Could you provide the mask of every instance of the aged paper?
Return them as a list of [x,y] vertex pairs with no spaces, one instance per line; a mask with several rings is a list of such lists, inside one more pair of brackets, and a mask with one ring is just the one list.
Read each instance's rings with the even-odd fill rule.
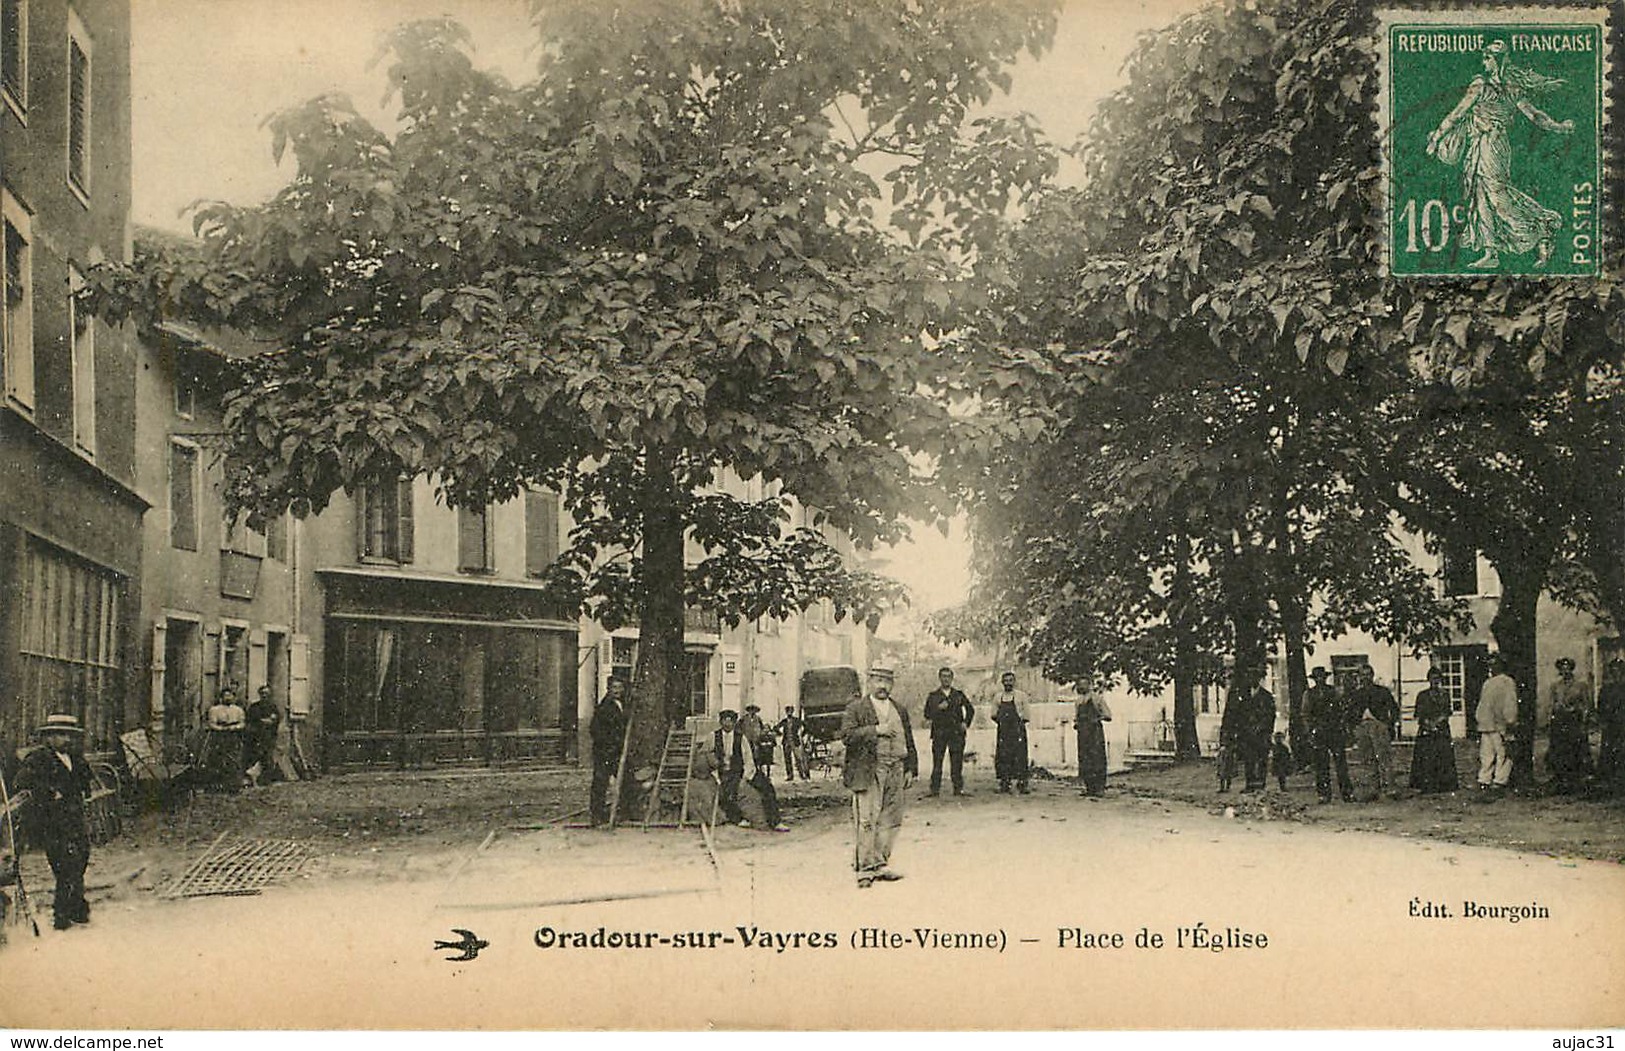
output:
[[[1036,780],[1031,796],[996,794],[988,754],[969,769],[970,798],[927,798],[914,783],[893,859],[903,880],[855,887],[851,818],[838,770],[784,791],[794,827],[784,835],[743,828],[596,831],[547,822],[472,827],[455,843],[380,846],[378,862],[326,866],[253,896],[161,900],[145,891],[109,901],[89,928],[33,938],[15,928],[0,955],[0,1024],[22,1028],[393,1029],[1191,1029],[1536,1028],[1580,1031],[1621,1025],[1625,991],[1625,866],[1281,819],[1120,793],[1086,800],[1069,780]],[[354,90],[364,108],[381,92],[364,69],[377,31],[398,19],[450,9],[475,27],[484,59],[522,73],[526,55],[518,5],[497,0],[252,4],[244,0],[135,0],[136,204],[138,222],[184,230],[176,210],[200,195],[252,201],[279,184],[257,122],[281,105],[325,89]],[[1057,121],[1056,138],[1075,135],[1140,31],[1169,24],[1195,0],[1073,2],[1055,53],[1017,73],[1018,104]],[[91,885],[131,878],[108,849],[92,860]],[[552,790],[563,777],[585,806],[586,772],[537,774]],[[1439,213],[1417,211],[1418,245],[1430,250]],[[914,564],[917,576],[962,574],[959,565]],[[374,783],[364,773],[337,782],[364,795]],[[1438,89],[1459,95],[1467,84],[1454,70]],[[1617,860],[1625,824],[1606,829]],[[1572,240],[1563,258],[1584,272]]]

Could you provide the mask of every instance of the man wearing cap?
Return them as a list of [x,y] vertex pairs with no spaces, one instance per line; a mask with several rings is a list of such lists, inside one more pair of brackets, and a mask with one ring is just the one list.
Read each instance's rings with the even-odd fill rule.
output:
[[786,769],[785,773],[787,781],[793,781],[798,770],[803,781],[810,779],[807,750],[803,740],[804,724],[793,706],[785,706],[783,717],[775,727],[775,731],[779,737]]
[[590,821],[595,828],[609,823],[610,811],[607,797],[609,782],[617,773],[626,733],[627,723],[624,701],[626,684],[624,679],[613,675],[607,684],[604,695],[595,706],[589,729],[592,742],[592,756],[593,768],[589,799]]
[[84,893],[84,877],[91,851],[84,805],[91,792],[91,775],[81,750],[83,731],[76,716],[52,713],[37,731],[43,742],[24,759],[15,784],[19,791],[29,791],[32,829],[45,852],[55,880],[53,911],[55,929],[62,930],[90,920],[90,909]]
[[740,782],[747,782],[758,791],[768,826],[776,831],[789,831],[781,821],[776,793],[756,762],[756,750],[739,725],[738,714],[730,708],[719,713],[720,726],[713,736],[714,757],[719,781],[719,804],[727,821],[747,828],[751,825],[738,804]]
[[1576,662],[1566,655],[1555,662],[1558,678],[1549,688],[1548,745],[1545,761],[1546,770],[1558,792],[1569,793],[1579,790],[1592,772],[1589,733],[1592,716],[1592,697],[1590,682],[1575,677]]
[[1331,799],[1330,767],[1334,764],[1341,798],[1346,802],[1353,801],[1353,791],[1345,753],[1346,743],[1345,720],[1342,702],[1335,687],[1329,681],[1329,672],[1324,666],[1317,666],[1310,671],[1313,684],[1306,692],[1302,704],[1303,719],[1309,730],[1311,753],[1315,771],[1317,794],[1321,803],[1329,803]]
[[875,882],[901,880],[901,875],[887,866],[906,808],[905,791],[918,774],[918,760],[907,711],[891,697],[888,677],[870,673],[868,696],[855,697],[842,712],[841,735],[845,750],[842,781],[852,793],[855,831],[855,866],[858,888],[868,888]]
[[954,673],[951,668],[939,668],[939,687],[926,696],[923,716],[930,726],[932,756],[929,795],[936,796],[940,793],[944,752],[949,756],[951,782],[954,795],[964,795],[963,768],[966,733],[975,716],[975,709],[965,694],[954,686]]

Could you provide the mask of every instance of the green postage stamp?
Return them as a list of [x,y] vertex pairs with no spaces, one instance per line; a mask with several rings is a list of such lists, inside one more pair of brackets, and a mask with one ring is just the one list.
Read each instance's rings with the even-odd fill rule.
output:
[[1383,12],[1381,25],[1379,130],[1385,171],[1388,272],[1397,277],[1483,276],[1594,276],[1599,274],[1602,192],[1607,136],[1607,8],[1511,7],[1482,3],[1465,8]]

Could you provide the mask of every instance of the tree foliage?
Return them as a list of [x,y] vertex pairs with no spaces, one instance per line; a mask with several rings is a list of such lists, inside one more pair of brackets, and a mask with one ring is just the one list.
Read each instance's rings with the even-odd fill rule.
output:
[[[1010,62],[1047,45],[1056,18],[1051,4],[767,2],[536,2],[531,6],[542,53],[534,80],[515,85],[472,64],[466,31],[444,18],[405,25],[390,35],[378,59],[400,109],[397,130],[374,128],[340,95],[310,99],[269,121],[273,153],[294,158],[292,180],[263,206],[208,203],[197,207],[198,257],[161,252],[96,274],[92,296],[106,314],[183,317],[277,334],[283,349],[254,359],[226,405],[228,502],[259,514],[320,512],[333,494],[378,479],[428,472],[454,505],[504,499],[533,484],[562,489],[579,525],[551,580],[610,623],[640,617],[645,643],[634,692],[681,699],[681,613],[685,600],[738,620],[833,600],[839,612],[873,620],[897,593],[872,575],[848,572],[819,536],[822,523],[848,531],[861,543],[898,538],[904,513],[933,517],[946,506],[914,453],[936,449],[963,376],[950,351],[932,350],[951,324],[950,294],[1001,214],[1055,169],[1055,158],[1028,120],[972,116],[1007,84]],[[771,497],[752,504],[710,491],[723,472],[761,481]],[[786,529],[786,497],[816,510],[812,529]],[[705,557],[684,573],[684,535]]]
[[[1145,39],[1127,63],[1128,84],[1099,107],[1084,144],[1083,186],[1046,195],[989,266],[1012,275],[973,334],[1002,357],[1044,358],[1032,371],[1049,413],[1042,440],[991,452],[966,485],[981,495],[978,532],[985,581],[1000,590],[1050,661],[1072,659],[1137,680],[1124,657],[1151,655],[1138,680],[1148,687],[1173,663],[1169,640],[1135,638],[1167,620],[1171,573],[1181,563],[1221,597],[1203,606],[1197,589],[1182,610],[1229,621],[1200,644],[1245,649],[1284,633],[1289,641],[1356,628],[1422,647],[1452,618],[1394,538],[1394,515],[1437,536],[1465,536],[1537,592],[1550,581],[1553,552],[1586,553],[1562,579],[1598,597],[1616,593],[1623,533],[1595,528],[1618,517],[1618,372],[1625,328],[1617,282],[1587,279],[1395,281],[1383,276],[1374,4],[1225,3],[1206,8]],[[1624,264],[1616,215],[1605,270]],[[1579,462],[1615,466],[1605,477],[1575,476]],[[1516,538],[1547,528],[1544,547]],[[1531,646],[1520,677],[1532,683]]]

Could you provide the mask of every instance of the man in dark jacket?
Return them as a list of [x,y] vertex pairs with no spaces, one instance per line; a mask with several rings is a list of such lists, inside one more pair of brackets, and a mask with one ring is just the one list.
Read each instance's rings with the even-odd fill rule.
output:
[[1305,693],[1302,704],[1302,715],[1310,734],[1311,755],[1315,771],[1318,798],[1321,803],[1329,803],[1331,799],[1331,766],[1335,764],[1338,788],[1344,802],[1353,801],[1353,791],[1346,758],[1346,724],[1342,700],[1335,687],[1329,681],[1329,672],[1325,667],[1317,666],[1311,672],[1312,685]]
[[45,852],[55,880],[54,927],[59,930],[90,921],[90,910],[84,894],[84,877],[90,853],[85,807],[92,785],[89,767],[81,751],[82,729],[76,716],[52,714],[37,731],[44,744],[29,753],[23,762],[16,780],[17,790],[30,792],[30,814],[33,833]]
[[871,674],[869,696],[852,699],[843,712],[840,734],[844,745],[843,782],[853,795],[857,884],[864,889],[879,881],[894,881],[903,877],[887,866],[906,808],[905,791],[918,773],[918,760],[907,711],[891,697],[888,677]]
[[1237,741],[1245,779],[1244,792],[1261,791],[1266,787],[1268,761],[1276,713],[1275,697],[1261,686],[1262,676],[1255,670],[1242,672],[1238,677],[1239,695],[1231,701],[1239,705],[1237,733]]
[[618,677],[612,677],[607,686],[605,694],[595,707],[589,730],[592,740],[592,754],[593,770],[590,794],[591,823],[596,827],[607,823],[610,815],[607,793],[610,780],[617,772],[627,727],[627,718],[624,705],[625,681]]
[[248,754],[247,769],[251,771],[256,784],[265,784],[282,779],[274,758],[281,713],[271,697],[271,689],[267,684],[258,688],[257,699],[246,709]]
[[939,796],[942,779],[942,763],[945,751],[949,755],[951,781],[954,795],[964,795],[963,780],[963,763],[967,730],[974,719],[975,709],[965,694],[953,686],[954,672],[948,666],[939,669],[939,687],[927,695],[924,707],[924,717],[930,727],[932,746],[932,765],[929,795]]
[[719,783],[719,804],[727,821],[743,827],[751,827],[739,805],[739,787],[742,782],[750,784],[756,791],[761,801],[768,827],[776,831],[788,831],[788,827],[782,823],[776,793],[767,774],[758,761],[758,751],[733,709],[719,712],[720,727],[713,735],[713,748]]

